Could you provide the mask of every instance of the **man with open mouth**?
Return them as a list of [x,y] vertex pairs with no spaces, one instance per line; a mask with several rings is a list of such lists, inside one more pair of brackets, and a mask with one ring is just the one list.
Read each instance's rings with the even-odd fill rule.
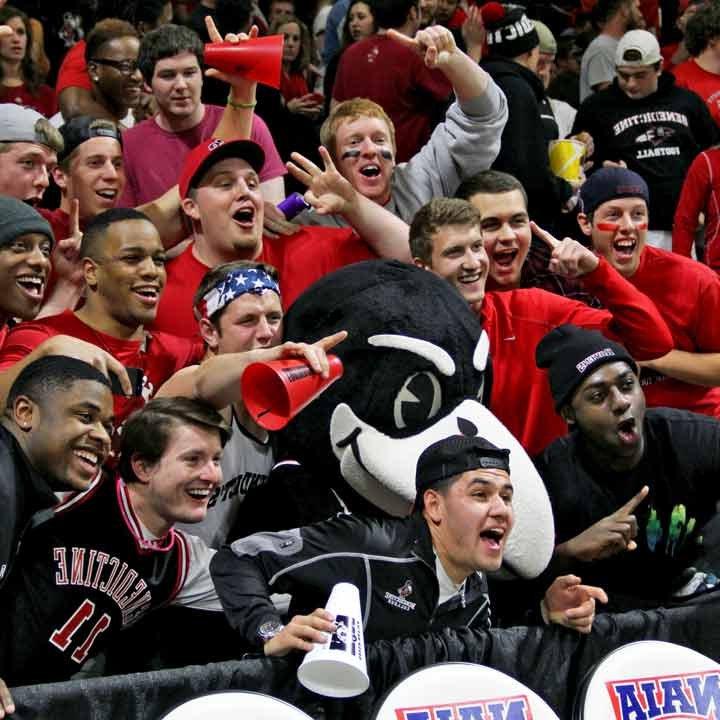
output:
[[33,320],[40,309],[50,267],[50,256],[53,245],[53,238],[50,226],[33,208],[18,200],[0,195],[0,289],[0,348],[4,340],[10,324],[16,319]]
[[302,226],[293,234],[277,238],[263,235],[264,206],[259,177],[265,162],[264,150],[252,140],[235,140],[227,142],[217,138],[204,141],[187,155],[178,185],[183,209],[192,228],[192,243],[168,264],[168,283],[154,327],[186,337],[198,337],[198,326],[193,311],[193,296],[208,270],[227,262],[250,260],[268,263],[278,269],[284,309],[313,282],[333,270],[358,261],[383,257],[408,261],[407,224],[358,192],[337,170],[327,151],[321,147],[324,168],[320,168],[296,152],[288,166],[290,173],[310,188],[304,197],[315,205],[317,213],[338,212],[346,218],[352,227],[342,229]]
[[609,87],[588,97],[582,102],[575,119],[573,132],[589,132],[594,139],[593,167],[600,168],[606,164],[621,165],[641,174],[649,185],[653,201],[649,214],[648,242],[656,247],[671,249],[673,218],[687,172],[695,156],[718,142],[718,128],[705,104],[696,93],[676,85],[673,76],[662,71],[662,57],[657,38],[648,30],[635,29],[626,32],[619,41],[615,53],[615,78]]
[[[27,366],[11,386],[5,415],[0,422],[0,446],[2,453],[0,480],[0,496],[4,521],[0,525],[0,596],[7,596],[6,587],[15,567],[22,540],[36,520],[57,504],[56,491],[85,490],[97,475],[109,451],[109,430],[112,420],[112,401],[108,378],[100,371],[88,364],[70,357],[54,356],[43,358]],[[13,712],[15,706],[0,678],[0,711]],[[0,676],[9,679],[2,670]]]
[[147,332],[146,327],[155,317],[165,281],[165,252],[155,226],[145,215],[136,210],[115,208],[100,214],[88,225],[83,236],[80,254],[84,279],[87,289],[85,303],[77,310],[68,310],[33,321],[22,323],[11,330],[0,354],[0,370],[12,372],[35,354],[43,352],[42,344],[58,335],[76,338],[96,347],[115,358],[124,366],[134,370],[135,382],[131,389],[115,389],[115,416],[119,425],[134,409],[141,407],[161,384],[182,367],[198,362],[204,352],[202,343],[160,332]]
[[[282,656],[293,650],[309,651],[334,631],[334,617],[322,608],[336,582],[350,582],[358,586],[367,642],[451,627],[490,627],[490,604],[485,573],[500,569],[507,538],[513,526],[513,488],[509,473],[509,451],[499,448],[483,438],[457,434],[432,443],[420,456],[416,469],[417,500],[410,517],[380,519],[348,514],[298,529],[242,539],[222,548],[211,562],[211,573],[228,619],[246,642],[264,651],[267,656]],[[587,633],[591,631],[596,601],[607,601],[603,589],[582,585],[579,576],[564,576],[553,581],[542,603],[542,618]],[[268,597],[271,592],[291,592],[290,621],[286,626]]]
[[532,366],[536,345],[550,329],[568,322],[585,327],[603,330],[624,341],[635,354],[644,358],[660,357],[672,348],[672,336],[652,302],[619,274],[607,261],[572,239],[558,240],[531,222],[531,229],[547,244],[550,257],[549,271],[564,276],[581,277],[586,290],[602,300],[606,309],[591,308],[577,301],[535,288],[485,292],[490,264],[482,236],[482,216],[472,204],[458,199],[436,199],[417,212],[410,229],[410,244],[415,263],[450,282],[471,306],[488,334],[493,371],[489,408],[532,456],[542,451],[552,440],[565,434],[567,429],[561,418],[552,414],[552,399],[543,375]]
[[675,407],[720,417],[720,368],[717,360],[720,349],[720,327],[714,320],[720,311],[720,279],[710,268],[689,258],[647,244],[650,205],[648,185],[640,175],[626,168],[602,168],[592,175],[581,190],[583,212],[577,216],[583,233],[590,238],[593,249],[640,291],[652,300],[672,333],[674,350],[656,359],[642,362],[642,383],[648,407],[662,406]]
[[[68,468],[85,479],[74,486],[86,492],[70,495],[42,518],[38,518],[26,535],[6,591],[0,595],[0,675],[14,685],[67,679],[115,638],[149,612],[171,604],[208,611],[222,620],[222,611],[207,568],[212,551],[201,541],[174,529],[175,522],[199,522],[205,515],[209,498],[221,480],[220,456],[230,430],[213,408],[186,398],[168,398],[152,401],[125,423],[118,473],[97,474],[109,448],[109,430],[100,423],[111,419],[112,403],[108,386],[102,385],[103,396],[100,406],[96,392],[66,391],[79,406],[66,422],[56,413],[64,409],[64,404],[51,410],[40,400],[40,420],[55,421],[45,432],[45,445],[57,450],[57,436],[66,437],[78,427],[84,432],[73,445]],[[20,423],[28,419],[24,404],[15,400],[15,415]]]
[[[208,505],[208,513],[202,522],[181,526],[189,533],[200,536],[211,547],[217,548],[229,541],[265,528],[268,521],[267,505],[262,499],[246,504],[248,498],[257,498],[257,491],[266,484],[276,461],[277,442],[274,435],[253,420],[242,401],[241,379],[248,364],[294,357],[305,359],[315,372],[329,374],[327,351],[348,334],[341,332],[313,344],[282,342],[283,317],[278,274],[271,266],[251,261],[234,261],[208,271],[195,294],[193,305],[202,337],[209,351],[202,364],[183,368],[160,388],[157,397],[192,397],[208,403],[218,410],[234,432],[222,455],[224,483],[214,490]],[[274,507],[269,513],[275,522],[279,511]]]
[[[556,408],[572,429],[569,435],[553,442],[536,462],[553,504],[557,542],[554,561],[562,567],[606,588],[614,610],[665,605],[685,598],[718,581],[686,570],[699,559],[704,525],[715,515],[720,494],[717,479],[720,468],[720,421],[687,411],[667,408],[646,408],[637,365],[626,349],[597,332],[564,325],[548,333],[537,347],[537,364],[547,370]],[[713,562],[708,558],[706,570]]]
[[[506,98],[492,79],[476,62],[456,46],[451,32],[442,26],[435,25],[417,33],[414,39],[404,38],[396,33],[392,42],[407,45],[398,51],[405,54],[408,47],[425,61],[436,66],[452,85],[455,99],[447,111],[443,122],[436,127],[426,144],[406,162],[397,163],[396,127],[381,105],[353,91],[352,98],[336,104],[321,128],[321,142],[328,150],[339,171],[358,191],[409,223],[417,210],[434,197],[452,196],[462,181],[490,167],[500,149],[500,137],[508,117]],[[297,217],[297,222],[342,227],[348,223],[339,215],[305,212]]]
[[546,243],[539,238],[533,237],[528,210],[528,196],[523,184],[512,174],[492,169],[481,172],[462,182],[454,196],[468,201],[480,212],[482,236],[489,261],[487,290],[509,290],[521,288],[535,287],[578,300],[595,307],[600,307],[599,301],[588,293],[584,287],[581,278],[560,276],[549,269],[550,251]]

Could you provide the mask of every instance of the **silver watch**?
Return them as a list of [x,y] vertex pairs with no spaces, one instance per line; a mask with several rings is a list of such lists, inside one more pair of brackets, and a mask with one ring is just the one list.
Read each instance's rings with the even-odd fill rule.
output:
[[276,620],[271,620],[260,625],[257,631],[258,637],[262,640],[263,644],[269,641],[281,632],[285,626],[280,622]]

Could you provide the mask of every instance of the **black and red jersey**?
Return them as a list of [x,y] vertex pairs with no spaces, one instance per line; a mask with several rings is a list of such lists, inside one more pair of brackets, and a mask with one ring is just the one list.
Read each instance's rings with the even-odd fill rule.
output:
[[153,538],[140,522],[133,509],[127,487],[120,477],[100,479],[86,492],[74,495],[58,506],[51,518],[27,534],[8,585],[0,601],[0,676],[12,685],[64,680],[77,672],[85,661],[108,643],[114,634],[131,625],[150,611],[171,603],[184,604],[204,609],[220,609],[209,576],[208,565],[212,552],[200,541],[174,529],[160,539]]

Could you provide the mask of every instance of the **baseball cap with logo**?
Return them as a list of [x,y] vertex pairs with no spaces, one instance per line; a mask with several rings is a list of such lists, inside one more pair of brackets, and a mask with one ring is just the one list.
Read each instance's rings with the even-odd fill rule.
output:
[[655,64],[663,60],[657,39],[653,34],[645,30],[631,30],[622,37],[617,47],[615,57],[615,65],[626,67],[643,67]]
[[178,184],[181,199],[186,199],[189,190],[195,187],[208,170],[219,161],[229,158],[239,158],[245,160],[259,175],[265,162],[265,155],[261,146],[250,140],[239,140],[225,141],[215,138],[210,138],[193,149],[185,159]]
[[484,438],[477,436],[454,435],[440,440],[427,447],[419,457],[416,468],[416,492],[419,499],[426,490],[443,480],[463,473],[468,470],[483,469],[498,469],[510,473],[509,450],[498,447]]

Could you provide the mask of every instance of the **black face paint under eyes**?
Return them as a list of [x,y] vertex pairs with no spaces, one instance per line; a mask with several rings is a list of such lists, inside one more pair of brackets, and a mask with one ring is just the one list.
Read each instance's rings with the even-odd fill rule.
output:
[[[356,149],[351,149],[344,152],[341,157],[342,160],[349,159],[355,159],[361,155],[361,151]],[[393,161],[393,156],[391,151],[385,148],[378,148],[377,151],[380,156],[384,159],[389,161]]]

